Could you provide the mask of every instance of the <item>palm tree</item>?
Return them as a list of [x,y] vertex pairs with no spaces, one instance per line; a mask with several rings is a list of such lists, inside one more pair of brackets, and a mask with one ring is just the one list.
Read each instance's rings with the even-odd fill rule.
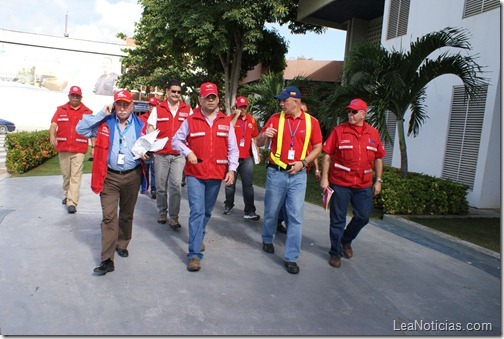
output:
[[[379,130],[385,142],[391,141],[386,127],[386,113],[390,112],[395,115],[396,119],[401,158],[401,176],[406,177],[408,170],[408,161],[404,127],[404,117],[409,107],[411,114],[408,127],[408,135],[417,136],[422,125],[428,117],[425,103],[426,95],[426,88],[430,81],[442,75],[451,74],[458,76],[463,82],[466,94],[469,99],[478,97],[480,87],[487,83],[485,78],[481,77],[482,67],[477,64],[475,56],[463,55],[459,52],[455,54],[439,50],[445,47],[459,48],[467,51],[471,50],[467,30],[448,27],[442,30],[428,34],[411,43],[409,52],[392,50],[388,51],[383,47],[368,43],[358,45],[351,50],[346,60],[343,78],[346,84],[335,89],[334,93],[327,100],[323,114],[326,123],[330,122],[334,123],[339,121],[334,117],[334,107],[339,111],[339,117],[347,118],[343,108],[353,97],[360,97],[366,101],[371,108],[372,113],[369,117],[369,122]],[[436,50],[440,53],[434,60],[428,57]]]
[[274,97],[279,94],[284,87],[291,85],[300,87],[307,84],[306,77],[298,76],[289,81],[284,80],[283,73],[270,73],[262,75],[259,81],[245,85],[241,90],[241,95],[247,96],[249,99],[249,105],[252,112],[259,122],[262,123],[266,122],[272,114],[280,111],[279,101]]

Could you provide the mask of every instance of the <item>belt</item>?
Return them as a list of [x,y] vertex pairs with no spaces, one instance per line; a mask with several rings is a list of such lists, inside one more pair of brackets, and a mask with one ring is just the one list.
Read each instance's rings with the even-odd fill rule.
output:
[[108,168],[108,171],[113,173],[118,174],[124,175],[129,173],[135,170],[141,166],[139,165],[134,168],[127,170],[120,171],[114,170],[110,168]]
[[274,169],[278,171],[285,171],[287,170],[278,165],[276,165],[272,163],[268,163],[267,167],[273,168]]

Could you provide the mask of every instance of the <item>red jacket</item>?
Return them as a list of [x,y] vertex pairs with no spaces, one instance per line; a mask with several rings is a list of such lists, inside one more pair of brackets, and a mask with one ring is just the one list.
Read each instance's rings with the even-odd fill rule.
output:
[[202,113],[200,108],[196,108],[193,115],[187,117],[188,121],[189,133],[187,137],[187,145],[194,153],[198,159],[198,164],[192,164],[186,161],[185,172],[186,176],[193,176],[202,180],[211,179],[223,180],[227,171],[228,159],[228,141],[231,119],[232,118],[219,111],[211,128]]
[[184,120],[188,118],[191,110],[191,107],[187,105],[182,101],[179,101],[179,106],[176,115],[172,117],[169,107],[168,101],[164,100],[163,102],[156,107],[157,113],[157,119],[155,128],[159,129],[158,140],[167,136],[169,141],[165,144],[164,148],[156,153],[161,154],[169,154],[178,155],[179,153],[174,150],[171,145],[171,140],[174,134],[177,132]]
[[352,125],[347,122],[339,125],[334,128],[323,146],[323,152],[331,156],[332,160],[331,166],[329,172],[329,183],[345,187],[360,188],[370,187],[372,183],[372,177],[373,167],[375,159],[380,159],[384,157],[386,153],[383,147],[378,131],[374,128],[365,122],[364,123],[361,136]]
[[[115,131],[116,117],[114,113],[104,119],[99,125],[96,137],[94,156],[92,168],[91,187],[92,191],[97,194],[102,191],[105,179],[107,175],[110,146],[110,140],[113,140]],[[137,116],[133,114],[133,117],[137,139],[143,134],[141,132],[143,124]],[[142,182],[140,187],[145,184],[146,180],[144,166],[144,162],[140,160],[142,167]]]
[[75,129],[77,124],[82,118],[84,114],[92,114],[91,110],[81,103],[78,109],[74,109],[69,103],[58,107],[50,122],[57,124],[56,139],[58,143],[56,147],[56,152],[63,152],[86,153],[88,148],[88,139],[77,133]]

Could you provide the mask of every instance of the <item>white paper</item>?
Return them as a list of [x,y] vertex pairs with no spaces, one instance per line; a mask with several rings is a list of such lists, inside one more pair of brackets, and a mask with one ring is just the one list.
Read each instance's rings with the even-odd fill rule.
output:
[[258,148],[256,144],[255,139],[252,139],[251,148],[252,148],[252,152],[254,160],[254,162],[256,165],[260,163],[260,158]]
[[156,139],[158,134],[159,134],[159,130],[156,130],[143,136],[138,139],[131,150],[134,156],[134,159],[138,159],[145,153],[149,151],[154,152],[163,149],[165,145],[169,138],[167,137],[160,139]]

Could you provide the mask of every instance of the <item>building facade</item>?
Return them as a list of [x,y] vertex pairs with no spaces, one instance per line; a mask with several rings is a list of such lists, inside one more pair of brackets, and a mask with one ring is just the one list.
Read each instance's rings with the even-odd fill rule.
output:
[[[428,33],[451,27],[468,29],[472,51],[453,50],[449,52],[473,55],[478,55],[477,63],[485,68],[483,76],[488,79],[488,85],[481,89],[482,99],[470,103],[463,100],[463,85],[460,79],[453,75],[445,75],[434,80],[428,85],[426,102],[428,117],[417,137],[407,137],[409,170],[463,183],[469,186],[467,197],[470,207],[500,209],[501,203],[501,114],[500,5],[498,0],[300,0],[297,20],[347,31],[346,52],[355,44],[362,41],[378,42],[387,49],[407,50],[412,42]],[[389,131],[394,138],[394,144],[388,146],[385,164],[400,168],[400,153],[395,130],[395,120],[390,117]],[[436,58],[440,52],[436,52],[429,58]],[[409,121],[410,114],[406,113],[405,121]]]

